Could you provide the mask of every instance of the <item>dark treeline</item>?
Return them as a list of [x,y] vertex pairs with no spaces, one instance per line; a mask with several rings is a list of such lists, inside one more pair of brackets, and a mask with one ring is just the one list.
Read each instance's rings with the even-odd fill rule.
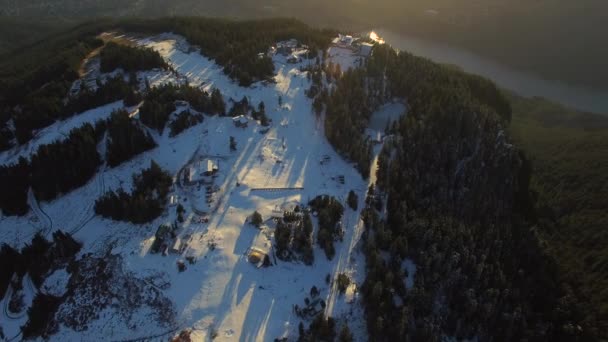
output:
[[314,254],[312,245],[313,241],[313,224],[309,212],[305,211],[301,211],[297,206],[293,212],[284,212],[284,217],[278,220],[275,232],[276,254],[279,259],[288,261],[299,260],[303,261],[307,265],[312,265],[314,261]]
[[134,85],[126,82],[122,76],[118,76],[113,78],[108,79],[103,83],[98,81],[96,89],[94,90],[89,89],[84,82],[78,94],[74,96],[69,97],[64,109],[62,118],[70,117],[78,113],[113,102],[124,99],[132,94],[134,90]]
[[[58,36],[41,43],[29,50],[14,54],[0,63],[0,120],[0,149],[6,149],[11,147],[14,134],[21,144],[30,140],[32,130],[47,126],[63,114],[63,100],[66,96],[72,84],[78,77],[77,71],[83,58],[92,50],[102,45],[101,41],[94,38],[94,33],[97,29],[95,25],[90,25]],[[17,135],[7,129],[8,119],[13,119]]]
[[[74,240],[72,236],[61,231],[55,231],[52,237],[52,241],[47,241],[45,237],[39,234],[35,235],[31,242],[18,251],[7,245],[3,244],[0,250],[0,297],[4,297],[12,278],[16,276],[16,284],[22,284],[26,274],[30,277],[35,287],[39,289],[48,275],[55,270],[68,264],[81,249],[82,244]],[[29,339],[41,336],[47,338],[59,328],[53,318],[62,298],[38,292],[35,297],[31,306],[28,310],[28,321],[21,328],[24,338]]]
[[[372,112],[380,103],[371,103],[372,96],[367,96],[372,90],[367,88],[373,85],[366,82],[366,72],[362,69],[352,69],[345,72],[342,77],[338,79],[335,89],[325,99],[326,112],[325,129],[327,138],[337,151],[356,163],[357,168],[364,177],[368,177],[371,164],[371,157],[372,145],[362,137],[363,130],[366,128]],[[322,99],[324,94],[319,95]]]
[[248,113],[254,109],[252,105],[249,102],[248,98],[246,96],[242,96],[244,97],[239,101],[235,101],[234,99],[231,99],[232,105],[228,113],[229,116],[234,117],[240,116],[243,115],[248,115]]
[[219,64],[224,66],[224,71],[227,75],[236,80],[243,86],[247,86],[258,80],[270,80],[274,75],[274,65],[269,57],[256,58],[258,53],[266,52],[269,46],[278,41],[294,38],[310,47],[313,53],[320,49],[324,50],[329,44],[331,35],[327,32],[314,30],[298,21],[289,19],[272,19],[260,21],[247,21],[239,22],[223,20],[214,20],[194,21],[187,19],[176,19],[174,24],[183,35],[192,43],[201,47],[203,53],[207,54]]
[[108,135],[106,156],[106,160],[109,166],[114,167],[145,151],[149,150],[157,146],[153,138],[138,124],[136,120],[129,118],[129,113],[123,110],[113,112],[107,124],[108,128]]
[[25,215],[29,208],[27,201],[27,192],[31,186],[38,200],[51,200],[83,185],[91,179],[103,161],[96,148],[105,130],[105,122],[100,122],[94,126],[86,124],[71,131],[67,139],[40,146],[29,161],[21,157],[16,164],[0,166],[0,185],[3,190],[0,194],[0,207],[5,215]]
[[322,314],[318,314],[312,321],[309,326],[307,330],[305,330],[303,324],[300,324],[299,331],[298,342],[330,341],[335,341],[336,337],[336,324],[335,320],[331,317],[326,317]]
[[69,260],[73,256],[80,250],[81,244],[73,239],[72,236],[61,231],[57,231],[53,233],[53,241],[47,241],[41,234],[36,234],[30,243],[25,245],[20,251],[13,248],[6,244],[2,244],[0,251],[0,297],[4,297],[13,276],[17,276],[19,283],[27,272],[36,287],[40,287],[51,270],[59,264]]
[[157,68],[167,69],[168,66],[159,53],[151,49],[120,44],[113,42],[108,42],[105,45],[100,54],[100,67],[102,72],[110,72],[120,68],[127,72],[150,70]]
[[204,121],[204,116],[201,114],[194,114],[188,110],[184,110],[175,116],[174,120],[169,124],[170,132],[170,137],[174,137],[178,135],[185,130],[200,123]]
[[13,140],[15,136],[13,132],[9,126],[10,115],[6,112],[0,112],[0,151],[4,151],[9,149],[14,145]]
[[[376,46],[373,55],[363,68],[351,69],[342,73],[340,69],[329,63],[322,68],[328,81],[334,80],[335,85],[329,90],[323,86],[322,77],[318,70],[311,71],[313,84],[308,92],[309,96],[314,97],[313,105],[315,112],[320,113],[324,108],[326,113],[325,129],[328,139],[339,152],[356,163],[358,169],[364,177],[368,176],[371,163],[371,142],[366,140],[362,134],[368,123],[373,111],[390,99],[395,98],[407,99],[410,106],[415,106],[417,101],[427,102],[428,97],[440,85],[446,89],[450,88],[454,90],[451,94],[443,91],[444,96],[456,96],[476,99],[478,105],[493,108],[504,120],[510,120],[511,110],[508,100],[504,98],[493,83],[486,79],[433,63],[429,60],[417,57],[407,53],[398,53],[388,46]],[[387,82],[383,82],[386,74]]]
[[220,90],[214,89],[210,94],[203,90],[186,85],[176,85],[168,84],[160,87],[153,88],[148,91],[144,99],[144,103],[140,109],[140,119],[145,125],[162,133],[170,116],[176,110],[175,101],[186,101],[194,110],[211,115],[225,115],[226,111],[225,103]]
[[0,207],[5,215],[25,215],[29,210],[27,194],[31,186],[37,199],[47,201],[80,187],[88,182],[95,174],[103,162],[103,156],[99,155],[97,148],[107,129],[108,133],[106,159],[108,165],[114,167],[134,156],[157,146],[151,136],[138,126],[136,121],[129,118],[127,111],[115,111],[108,121],[100,121],[94,126],[88,123],[71,131],[67,139],[40,146],[30,159],[20,158],[16,164],[0,166],[0,185],[4,191],[0,192]]
[[585,321],[599,320],[600,331],[608,332],[608,290],[608,247],[608,196],[608,148],[608,117],[575,111],[539,98],[528,99],[513,95],[511,99],[513,106],[513,119],[509,131],[518,145],[523,147],[533,162],[533,171],[530,185],[535,195],[538,232],[547,252],[557,261],[560,281],[567,283],[566,290],[570,298],[577,298],[580,313],[584,313]]
[[[97,33],[110,29],[148,33],[173,32],[184,35],[190,43],[201,47],[201,52],[223,66],[226,74],[246,87],[259,80],[271,80],[274,75],[274,66],[270,57],[264,55],[259,58],[258,53],[265,53],[271,45],[278,41],[294,38],[309,46],[314,54],[328,46],[333,32],[313,29],[294,19],[272,19],[252,21],[237,21],[222,19],[196,18],[168,18],[153,20],[103,20],[78,26],[70,32],[15,54],[5,61],[0,62],[0,150],[6,150],[13,146],[15,137],[20,145],[30,140],[34,131],[46,127],[56,120],[93,107],[133,95],[122,85],[112,83],[100,93],[86,91],[79,97],[70,99],[66,105],[64,101],[72,84],[78,77],[78,71],[83,58],[94,49],[102,46],[103,42],[95,38]],[[131,48],[110,43],[102,52],[102,67],[109,70],[119,66],[130,71],[166,65],[155,52],[144,49]],[[213,103],[218,112],[225,113],[225,109],[220,109],[219,103]],[[13,118],[14,130],[10,129],[9,120]]]
[[62,302],[62,298],[40,292],[35,296],[31,306],[28,310],[28,320],[25,325],[21,328],[23,338],[28,339],[32,339],[40,337],[47,339],[58,331],[59,327],[54,318],[55,314]]
[[102,159],[97,150],[97,145],[105,130],[105,123],[101,122],[94,127],[88,123],[70,132],[68,139],[40,146],[37,152],[31,157],[30,166],[30,183],[37,199],[47,201],[53,199],[62,194],[86,184],[95,174],[102,163]]
[[21,216],[26,214],[29,210],[27,194],[30,186],[29,177],[30,168],[28,159],[21,157],[17,163],[10,165],[4,165],[0,166],[0,187],[3,191],[0,191],[0,207],[4,215],[17,215]]
[[149,168],[144,170],[139,174],[133,174],[133,191],[130,195],[121,188],[115,192],[113,191],[108,192],[95,201],[95,211],[98,215],[120,221],[126,221],[138,224],[149,222],[160,216],[166,204],[167,198],[172,182],[172,178],[167,172],[163,171],[157,163],[152,160]]
[[[392,126],[379,159],[378,180],[379,189],[370,188],[362,216],[365,224],[364,243],[367,273],[362,292],[370,340],[379,341],[405,340],[433,341],[447,335],[458,339],[503,340],[593,340],[599,336],[593,321],[584,321],[583,304],[558,283],[553,262],[547,258],[532,228],[536,220],[529,188],[531,169],[530,162],[510,141],[504,128],[510,119],[510,105],[491,82],[385,47],[376,47],[364,70],[347,72],[334,91],[343,95],[329,99],[349,108],[353,96],[365,96],[367,100],[357,99],[362,106],[378,103],[396,97],[408,100],[408,114]],[[348,110],[341,115],[360,115],[346,122],[365,121],[367,112]],[[416,264],[416,276],[408,275],[404,263],[407,258]],[[335,113],[335,103],[327,103],[327,117]],[[414,287],[406,288],[405,279],[414,276]]]
[[[129,95],[133,91],[131,86],[120,77],[108,79],[105,83],[98,82],[96,89],[92,90],[83,85],[80,91],[75,95],[68,96],[65,102],[66,93],[58,92],[51,97],[47,98],[41,97],[32,101],[41,101],[45,103],[38,102],[33,107],[29,107],[30,104],[25,104],[14,113],[14,120],[15,130],[14,135],[20,145],[29,141],[32,137],[33,131],[47,126],[51,124],[56,120],[68,118],[78,113],[109,103],[123,99]],[[44,89],[45,93],[49,91],[47,86]],[[33,96],[40,96],[36,92]],[[8,132],[5,134],[12,134],[12,132]],[[9,148],[12,146],[8,145],[5,147]]]
[[258,57],[258,53],[266,53],[269,47],[278,41],[294,38],[300,42],[309,46],[313,54],[328,47],[334,32],[313,29],[299,21],[292,19],[271,19],[248,21],[237,21],[225,19],[197,18],[172,18],[149,21],[130,22],[123,25],[125,29],[130,30],[149,32],[174,32],[185,36],[189,42],[201,48],[201,53],[209,57],[224,68],[224,73],[243,86],[248,86],[257,81],[264,80],[271,80],[274,75],[274,66],[270,57],[266,56]]

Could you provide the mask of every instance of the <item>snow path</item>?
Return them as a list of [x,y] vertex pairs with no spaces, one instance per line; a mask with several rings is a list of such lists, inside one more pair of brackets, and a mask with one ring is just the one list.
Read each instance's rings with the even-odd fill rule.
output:
[[370,177],[365,188],[354,191],[358,197],[358,207],[356,211],[351,209],[350,207],[346,207],[345,220],[345,226],[348,229],[344,237],[345,242],[340,247],[340,251],[338,261],[334,270],[334,279],[327,302],[327,306],[325,312],[326,316],[335,317],[334,311],[336,304],[342,295],[338,289],[336,278],[339,273],[345,273],[353,281],[358,285],[362,283],[364,279],[364,268],[361,267],[363,263],[353,264],[352,260],[357,257],[360,252],[356,250],[357,245],[360,241],[364,229],[364,224],[361,218],[361,212],[365,203],[365,199],[367,195],[369,186],[375,184],[377,177],[378,157],[382,148],[381,146],[374,148],[373,160],[371,164]]
[[2,319],[1,321],[5,336],[5,341],[14,341],[21,338],[21,332],[20,327],[24,325],[28,320],[27,309],[31,306],[32,302],[38,291],[33,284],[31,279],[27,273],[23,278],[22,282],[24,299],[23,297],[24,307],[21,313],[17,315],[9,314],[9,304],[13,291],[12,285],[9,285],[4,298],[0,300],[0,306],[2,306]]

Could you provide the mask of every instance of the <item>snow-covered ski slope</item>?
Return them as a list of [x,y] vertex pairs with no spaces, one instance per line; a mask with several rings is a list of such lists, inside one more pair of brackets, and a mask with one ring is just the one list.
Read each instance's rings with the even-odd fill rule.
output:
[[[156,49],[170,64],[177,74],[141,74],[152,86],[168,82],[188,82],[192,85],[220,89],[229,107],[229,99],[239,100],[245,96],[254,107],[263,101],[272,123],[268,131],[250,118],[248,128],[233,126],[232,118],[205,116],[204,122],[171,139],[166,128],[163,136],[151,131],[159,146],[113,169],[104,166],[88,184],[51,202],[31,203],[37,209],[22,218],[0,217],[0,241],[19,247],[28,242],[36,231],[42,231],[50,238],[52,230],[59,229],[70,232],[85,245],[81,254],[103,255],[108,252],[122,257],[126,272],[142,279],[161,279],[171,284],[161,290],[174,304],[175,320],[162,327],[150,318],[147,310],[137,310],[129,325],[109,307],[81,333],[62,325],[52,339],[59,341],[97,341],[142,339],[165,340],[184,329],[193,329],[193,341],[209,340],[213,334],[220,341],[269,341],[283,337],[296,340],[300,319],[294,314],[293,305],[303,306],[313,284],[321,290],[321,297],[327,302],[326,313],[341,322],[347,322],[355,335],[365,340],[365,325],[354,284],[341,296],[333,283],[327,284],[325,278],[329,274],[332,279],[343,271],[358,285],[364,278],[364,259],[358,248],[363,228],[359,215],[369,182],[335,152],[324,136],[322,118],[317,118],[311,109],[311,101],[304,93],[310,86],[305,73],[298,69],[308,61],[290,65],[283,56],[275,55],[275,83],[258,83],[248,88],[240,87],[223,73],[220,67],[194,49],[181,37],[169,33],[136,41],[141,45]],[[175,187],[174,193],[187,211],[185,222],[179,226],[178,235],[184,247],[166,256],[149,252],[158,225],[175,222],[175,207],[169,207],[164,215],[152,223],[140,226],[103,219],[93,215],[93,203],[103,192],[121,187],[130,192],[132,182],[131,175],[147,167],[152,159],[176,177],[194,161],[208,159],[219,160],[217,192],[213,196],[211,204],[205,202],[205,187]],[[280,215],[281,208],[294,203],[305,203],[323,193],[341,199],[345,209],[343,220],[345,235],[342,242],[336,242],[336,255],[330,262],[321,249],[315,246],[315,263],[311,266],[271,259],[275,265],[267,268],[257,268],[247,261],[247,252],[253,246],[271,250],[271,240],[261,231],[246,223],[247,217],[256,209],[265,219]],[[40,133],[30,146],[1,155],[3,164],[31,151],[34,145],[57,139],[70,127],[76,127],[83,122],[107,117],[112,109],[122,107],[122,103],[114,103],[74,117]],[[352,211],[345,203],[347,193],[353,189],[359,196],[359,211]],[[185,262],[187,269],[179,273],[176,263],[187,258],[196,260],[193,264]],[[229,136],[235,137],[237,145],[235,153],[229,149]],[[4,334],[10,338],[19,331],[10,331],[4,326]],[[206,212],[207,222],[201,218],[202,211]],[[337,179],[344,175],[344,185]]]

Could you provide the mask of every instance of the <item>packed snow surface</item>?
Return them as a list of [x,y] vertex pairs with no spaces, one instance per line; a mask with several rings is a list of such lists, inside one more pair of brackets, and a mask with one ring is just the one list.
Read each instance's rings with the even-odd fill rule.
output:
[[[42,231],[49,239],[53,230],[60,229],[71,233],[84,244],[81,254],[90,253],[99,256],[109,253],[123,259],[124,274],[142,279],[171,300],[176,316],[171,328],[160,327],[150,316],[149,308],[143,307],[133,312],[135,324],[127,325],[116,318],[112,307],[104,310],[85,332],[78,332],[63,325],[52,339],[57,341],[142,339],[153,337],[166,340],[184,329],[193,329],[193,341],[208,340],[215,334],[218,341],[269,341],[282,337],[297,338],[299,319],[293,309],[294,305],[303,306],[312,286],[316,286],[327,303],[325,313],[336,318],[340,324],[347,322],[358,340],[366,338],[365,326],[356,288],[364,279],[364,260],[359,246],[363,228],[359,211],[352,211],[345,203],[348,192],[354,190],[362,203],[369,185],[352,166],[335,152],[324,136],[323,121],[311,111],[311,100],[304,94],[310,83],[301,68],[308,60],[290,65],[283,56],[275,55],[275,83],[257,83],[248,88],[240,87],[225,75],[220,67],[193,48],[181,37],[169,33],[136,41],[141,45],[157,50],[177,72],[140,73],[138,78],[147,80],[153,86],[169,82],[184,82],[206,89],[219,88],[230,108],[230,99],[239,100],[245,96],[254,107],[263,101],[272,123],[268,130],[250,118],[247,128],[236,127],[229,117],[205,116],[204,122],[170,139],[167,128],[163,135],[151,131],[159,146],[114,168],[103,166],[88,184],[53,201],[37,203],[35,198],[29,199],[34,209],[24,217],[0,217],[0,241],[19,247],[27,243],[35,232]],[[179,224],[177,232],[180,245],[166,256],[149,253],[156,230],[160,224],[176,222],[175,206],[169,206],[165,214],[150,224],[138,225],[107,220],[94,215],[94,200],[106,191],[122,187],[129,192],[132,184],[131,175],[148,167],[152,159],[176,177],[199,161],[214,160],[220,166],[213,185],[213,195],[206,197],[205,186],[175,186],[172,194],[186,210],[185,222]],[[314,265],[281,261],[271,256],[273,266],[261,269],[248,262],[247,253],[252,247],[272,253],[272,227],[257,229],[245,222],[255,209],[266,219],[281,215],[284,209],[299,203],[306,205],[312,198],[322,194],[332,195],[341,200],[346,210],[342,219],[345,230],[343,241],[335,243],[336,256],[330,261],[315,243]],[[81,114],[43,130],[29,145],[0,155],[3,164],[32,153],[38,145],[59,139],[72,128],[107,117],[113,109],[122,108],[122,103],[114,103]],[[69,273],[60,269],[49,277],[43,287],[46,291],[59,293],[65,289]],[[333,281],[326,283],[326,276],[333,280],[340,273],[346,273],[354,283],[346,295],[340,295]],[[333,59],[337,57],[344,70],[358,62],[357,58],[342,51],[329,51]],[[17,336],[19,324],[5,324],[2,319],[1,324],[7,337]],[[229,149],[229,136],[236,138],[237,152]],[[177,262],[186,264],[186,271],[179,272]],[[403,112],[402,108],[394,108],[390,111]],[[344,175],[344,185],[338,180]]]
[[405,104],[398,102],[392,102],[384,105],[372,114],[369,125],[370,129],[378,131],[383,131],[387,126],[393,122],[398,121],[401,116],[405,113],[406,109]]

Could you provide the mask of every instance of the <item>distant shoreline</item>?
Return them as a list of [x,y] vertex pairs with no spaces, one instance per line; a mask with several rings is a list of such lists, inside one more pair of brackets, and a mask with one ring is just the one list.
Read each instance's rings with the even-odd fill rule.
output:
[[479,75],[491,79],[500,87],[526,97],[540,97],[573,109],[608,116],[608,90],[598,90],[583,86],[570,84],[560,81],[546,80],[536,75],[520,71],[469,51],[465,49],[444,44],[432,42],[380,28],[373,30],[389,44],[400,50],[409,52],[413,54],[428,58],[438,63],[454,65],[467,72]]

